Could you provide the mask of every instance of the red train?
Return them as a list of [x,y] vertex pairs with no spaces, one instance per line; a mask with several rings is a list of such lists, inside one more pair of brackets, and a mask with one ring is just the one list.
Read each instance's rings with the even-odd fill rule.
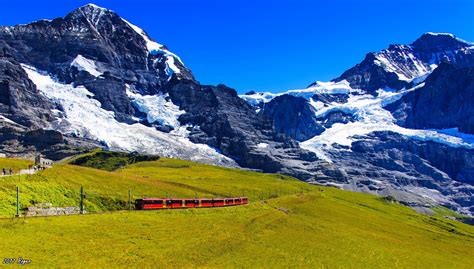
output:
[[232,206],[237,205],[248,204],[248,197],[236,197],[234,198],[200,198],[196,199],[188,198],[183,199],[181,198],[151,198],[135,199],[135,206],[137,210],[152,209],[161,209],[184,208],[194,208],[217,207]]

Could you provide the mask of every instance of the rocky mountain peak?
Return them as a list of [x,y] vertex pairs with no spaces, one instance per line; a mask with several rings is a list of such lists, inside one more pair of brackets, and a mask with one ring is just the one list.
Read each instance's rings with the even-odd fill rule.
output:
[[344,72],[340,77],[335,79],[336,82],[346,80],[350,83],[351,87],[364,90],[370,93],[373,93],[380,89],[387,87],[393,89],[399,90],[403,88],[408,88],[420,81],[430,73],[442,62],[453,62],[466,66],[470,66],[474,64],[473,44],[460,39],[451,34],[426,33],[412,43],[407,45],[397,44],[390,45],[387,49],[378,52],[374,52],[367,54],[363,61],[352,68]]
[[83,17],[95,25],[97,25],[104,16],[119,16],[114,12],[112,11],[98,6],[94,4],[88,4],[74,10],[67,15],[66,18],[78,18]]
[[468,47],[473,45],[465,41],[458,38],[452,34],[444,33],[435,33],[429,32],[424,34],[414,42],[410,45],[416,50],[422,52],[429,52],[434,53],[446,51],[451,51],[459,49],[464,47]]

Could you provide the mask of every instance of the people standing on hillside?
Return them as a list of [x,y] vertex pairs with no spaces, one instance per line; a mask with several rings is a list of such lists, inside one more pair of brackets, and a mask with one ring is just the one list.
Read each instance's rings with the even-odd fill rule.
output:
[[9,174],[12,175],[13,175],[13,171],[11,167],[9,170]]
[[3,173],[4,177],[6,174],[6,170],[7,169],[3,168]]

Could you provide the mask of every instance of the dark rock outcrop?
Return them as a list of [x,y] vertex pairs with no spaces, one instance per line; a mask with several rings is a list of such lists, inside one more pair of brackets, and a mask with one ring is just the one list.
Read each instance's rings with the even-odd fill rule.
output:
[[272,121],[275,132],[284,134],[298,141],[304,141],[322,133],[324,131],[324,127],[318,122],[315,113],[315,109],[308,103],[306,99],[289,95],[281,95],[271,100],[269,103],[265,104],[261,112],[263,116],[271,119]]
[[35,130],[29,131],[21,127],[13,125],[8,125],[6,126],[0,126],[0,151],[10,156],[16,157],[14,156],[32,157],[37,153],[41,153],[49,159],[54,160],[60,160],[66,157],[73,155],[84,153],[94,148],[102,147],[99,143],[85,139],[74,137],[69,137],[65,136],[59,132],[52,130],[37,129]]
[[35,84],[31,82],[26,73],[22,68],[19,63],[9,57],[2,57],[0,53],[0,114],[15,122],[32,129],[45,127],[52,118],[51,113],[53,106],[45,97],[40,94],[36,88]]
[[[275,134],[270,120],[255,113],[254,109],[237,95],[236,91],[223,85],[213,86],[200,85],[193,81],[175,80],[167,90],[173,102],[186,112],[178,118],[182,124],[193,126],[189,128],[191,132],[189,136],[190,140],[196,143],[203,143],[216,148],[221,152],[235,160],[240,166],[261,170],[267,172],[280,172],[284,170],[288,173],[294,175],[306,174],[305,178],[309,176],[309,172],[304,173],[298,169],[302,162],[313,161],[317,160],[314,154],[300,148],[290,137]],[[259,144],[267,144],[267,149],[259,148]],[[290,159],[294,161],[285,161]]]
[[460,67],[456,65],[448,63],[443,63],[426,79],[424,87],[408,93],[400,100],[386,107],[394,116],[397,120],[397,124],[410,128],[425,129],[436,129],[459,128],[459,131],[474,134],[474,67]]

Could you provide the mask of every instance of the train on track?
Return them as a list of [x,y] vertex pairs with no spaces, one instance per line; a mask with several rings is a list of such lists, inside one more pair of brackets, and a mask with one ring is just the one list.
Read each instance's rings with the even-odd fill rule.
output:
[[135,199],[135,206],[137,210],[162,209],[192,208],[197,208],[220,207],[231,206],[247,204],[249,203],[248,197],[235,197],[231,198],[198,198],[194,199],[190,198],[151,198]]

